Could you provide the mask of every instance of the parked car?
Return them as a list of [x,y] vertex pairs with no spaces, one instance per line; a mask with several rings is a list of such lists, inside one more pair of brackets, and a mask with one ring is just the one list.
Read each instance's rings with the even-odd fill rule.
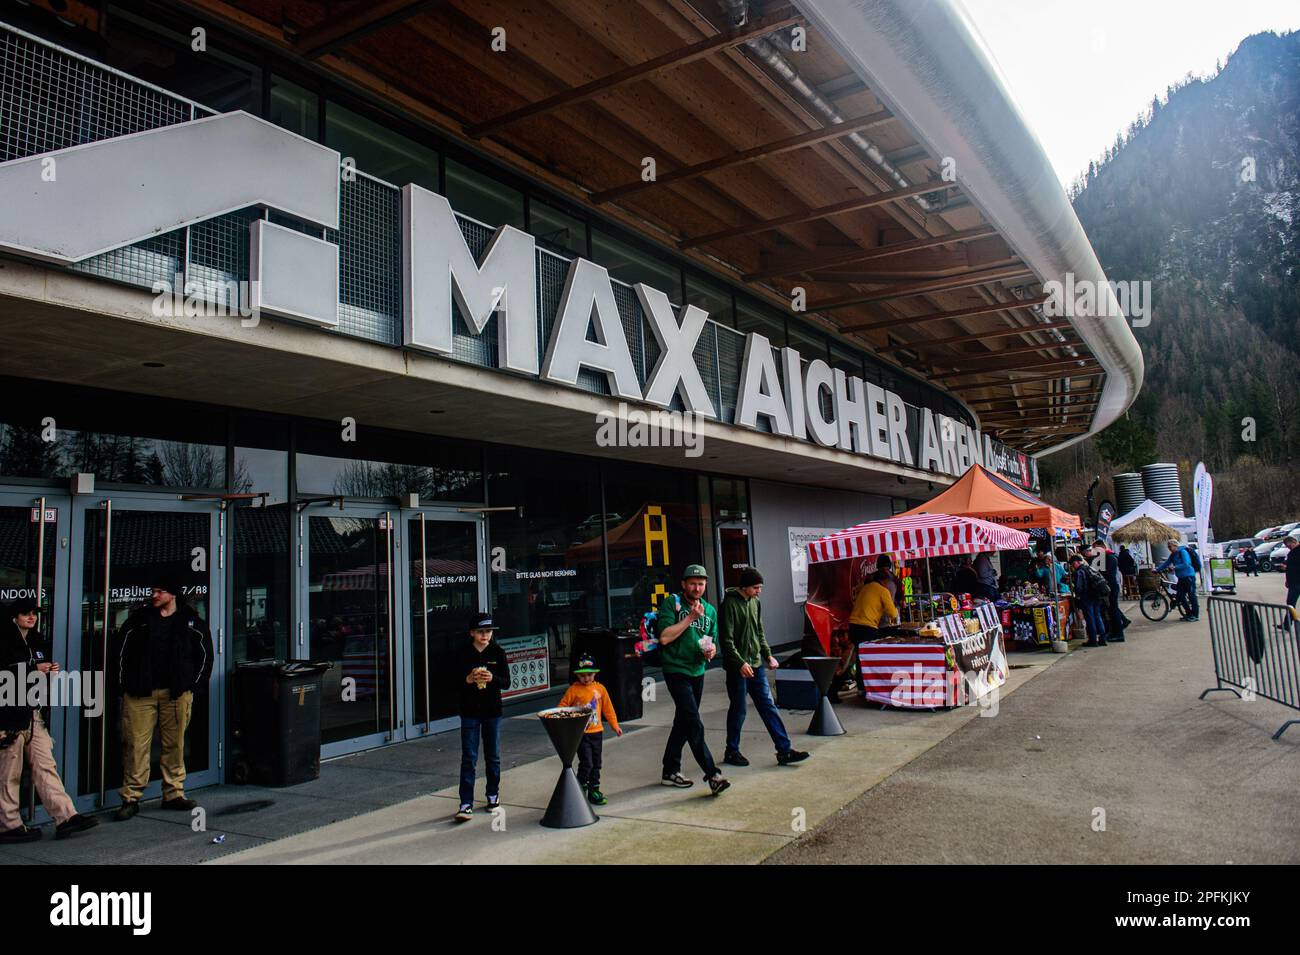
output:
[[1284,543],[1277,542],[1275,547],[1269,552],[1266,558],[1266,566],[1262,565],[1267,569],[1280,572],[1284,572],[1289,551]]

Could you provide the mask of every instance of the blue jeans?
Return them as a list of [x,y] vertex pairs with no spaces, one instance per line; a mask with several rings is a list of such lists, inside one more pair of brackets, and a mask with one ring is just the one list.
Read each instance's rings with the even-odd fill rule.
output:
[[461,716],[461,731],[462,753],[460,779],[460,803],[473,804],[478,751],[481,738],[486,767],[486,796],[498,796],[501,770],[500,751],[500,731],[501,717],[483,719]]
[[1190,616],[1199,617],[1199,605],[1196,590],[1196,577],[1179,577],[1176,584],[1176,601]]
[[1100,603],[1090,600],[1086,600],[1081,603],[1085,622],[1088,641],[1095,643],[1105,641],[1107,637]]
[[728,707],[726,753],[739,753],[741,732],[746,716],[746,693],[750,696],[779,754],[791,751],[792,745],[772,698],[766,670],[762,666],[754,668],[754,676],[746,678],[737,670],[727,669],[726,674],[726,685],[730,703]]

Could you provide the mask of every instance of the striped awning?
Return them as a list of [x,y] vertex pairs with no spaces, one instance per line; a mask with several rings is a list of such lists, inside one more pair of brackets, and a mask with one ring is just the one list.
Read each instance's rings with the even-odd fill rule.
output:
[[843,530],[808,544],[809,564],[883,554],[892,554],[904,558],[944,556],[985,551],[1028,548],[1029,538],[1027,533],[978,519],[931,513],[870,522]]

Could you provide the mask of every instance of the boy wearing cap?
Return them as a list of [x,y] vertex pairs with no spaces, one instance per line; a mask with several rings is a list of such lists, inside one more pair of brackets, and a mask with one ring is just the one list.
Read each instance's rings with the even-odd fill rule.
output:
[[156,726],[161,736],[160,766],[163,780],[163,810],[192,811],[198,804],[184,796],[184,743],[192,712],[194,691],[207,684],[213,665],[213,645],[206,624],[184,600],[181,581],[165,573],[154,579],[150,601],[131,614],[118,635],[113,674],[122,693],[123,785],[119,791],[123,802],[114,817],[115,821],[127,821],[139,812],[139,801],[149,781],[152,742]]
[[578,759],[577,778],[591,803],[602,806],[609,802],[599,789],[603,748],[603,718],[608,721],[617,736],[622,735],[608,692],[594,677],[599,671],[590,655],[584,653],[574,671],[577,682],[571,685],[558,704],[562,707],[581,707],[591,711],[577,755]]
[[455,819],[460,823],[472,819],[477,758],[481,739],[486,769],[486,789],[487,809],[492,810],[499,806],[501,695],[510,685],[509,669],[504,650],[492,640],[497,627],[489,613],[478,613],[471,619],[469,627],[470,642],[461,649],[456,658],[456,672],[459,684],[462,752],[459,795],[460,803]]
[[762,574],[755,568],[747,566],[740,571],[739,587],[728,588],[723,601],[719,621],[719,632],[729,700],[725,762],[731,765],[748,766],[749,762],[740,751],[740,738],[746,716],[746,693],[750,696],[776,748],[777,761],[782,766],[805,760],[809,754],[794,749],[774,704],[764,667],[775,669],[779,666],[765,637],[761,619],[761,605],[759,601],[763,585]]
[[662,785],[688,789],[694,783],[680,774],[682,747],[688,743],[709,787],[715,797],[730,786],[715,763],[704,739],[704,726],[699,714],[706,664],[717,654],[717,612],[703,597],[707,584],[707,571],[702,565],[687,565],[683,574],[681,594],[664,596],[658,605],[656,628],[661,650],[662,668],[666,687],[673,699],[675,707],[674,719],[663,757]]

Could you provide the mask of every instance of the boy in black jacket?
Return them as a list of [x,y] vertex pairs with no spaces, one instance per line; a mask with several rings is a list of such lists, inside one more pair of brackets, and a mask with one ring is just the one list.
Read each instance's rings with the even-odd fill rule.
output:
[[460,823],[472,818],[477,758],[481,738],[486,768],[486,786],[487,808],[491,810],[499,806],[501,695],[511,684],[505,652],[492,639],[496,627],[490,614],[480,612],[472,618],[469,628],[471,640],[456,656],[456,672],[459,679],[462,753],[460,787],[460,806],[454,818]]
[[163,810],[191,811],[198,804],[184,796],[184,739],[191,719],[194,691],[207,684],[213,665],[213,645],[206,624],[183,599],[183,584],[164,574],[154,581],[150,603],[134,611],[118,633],[114,673],[122,698],[123,775],[122,804],[113,819],[124,822],[138,813],[141,795],[149,780],[151,743],[157,725],[161,738],[160,766],[163,779]]

